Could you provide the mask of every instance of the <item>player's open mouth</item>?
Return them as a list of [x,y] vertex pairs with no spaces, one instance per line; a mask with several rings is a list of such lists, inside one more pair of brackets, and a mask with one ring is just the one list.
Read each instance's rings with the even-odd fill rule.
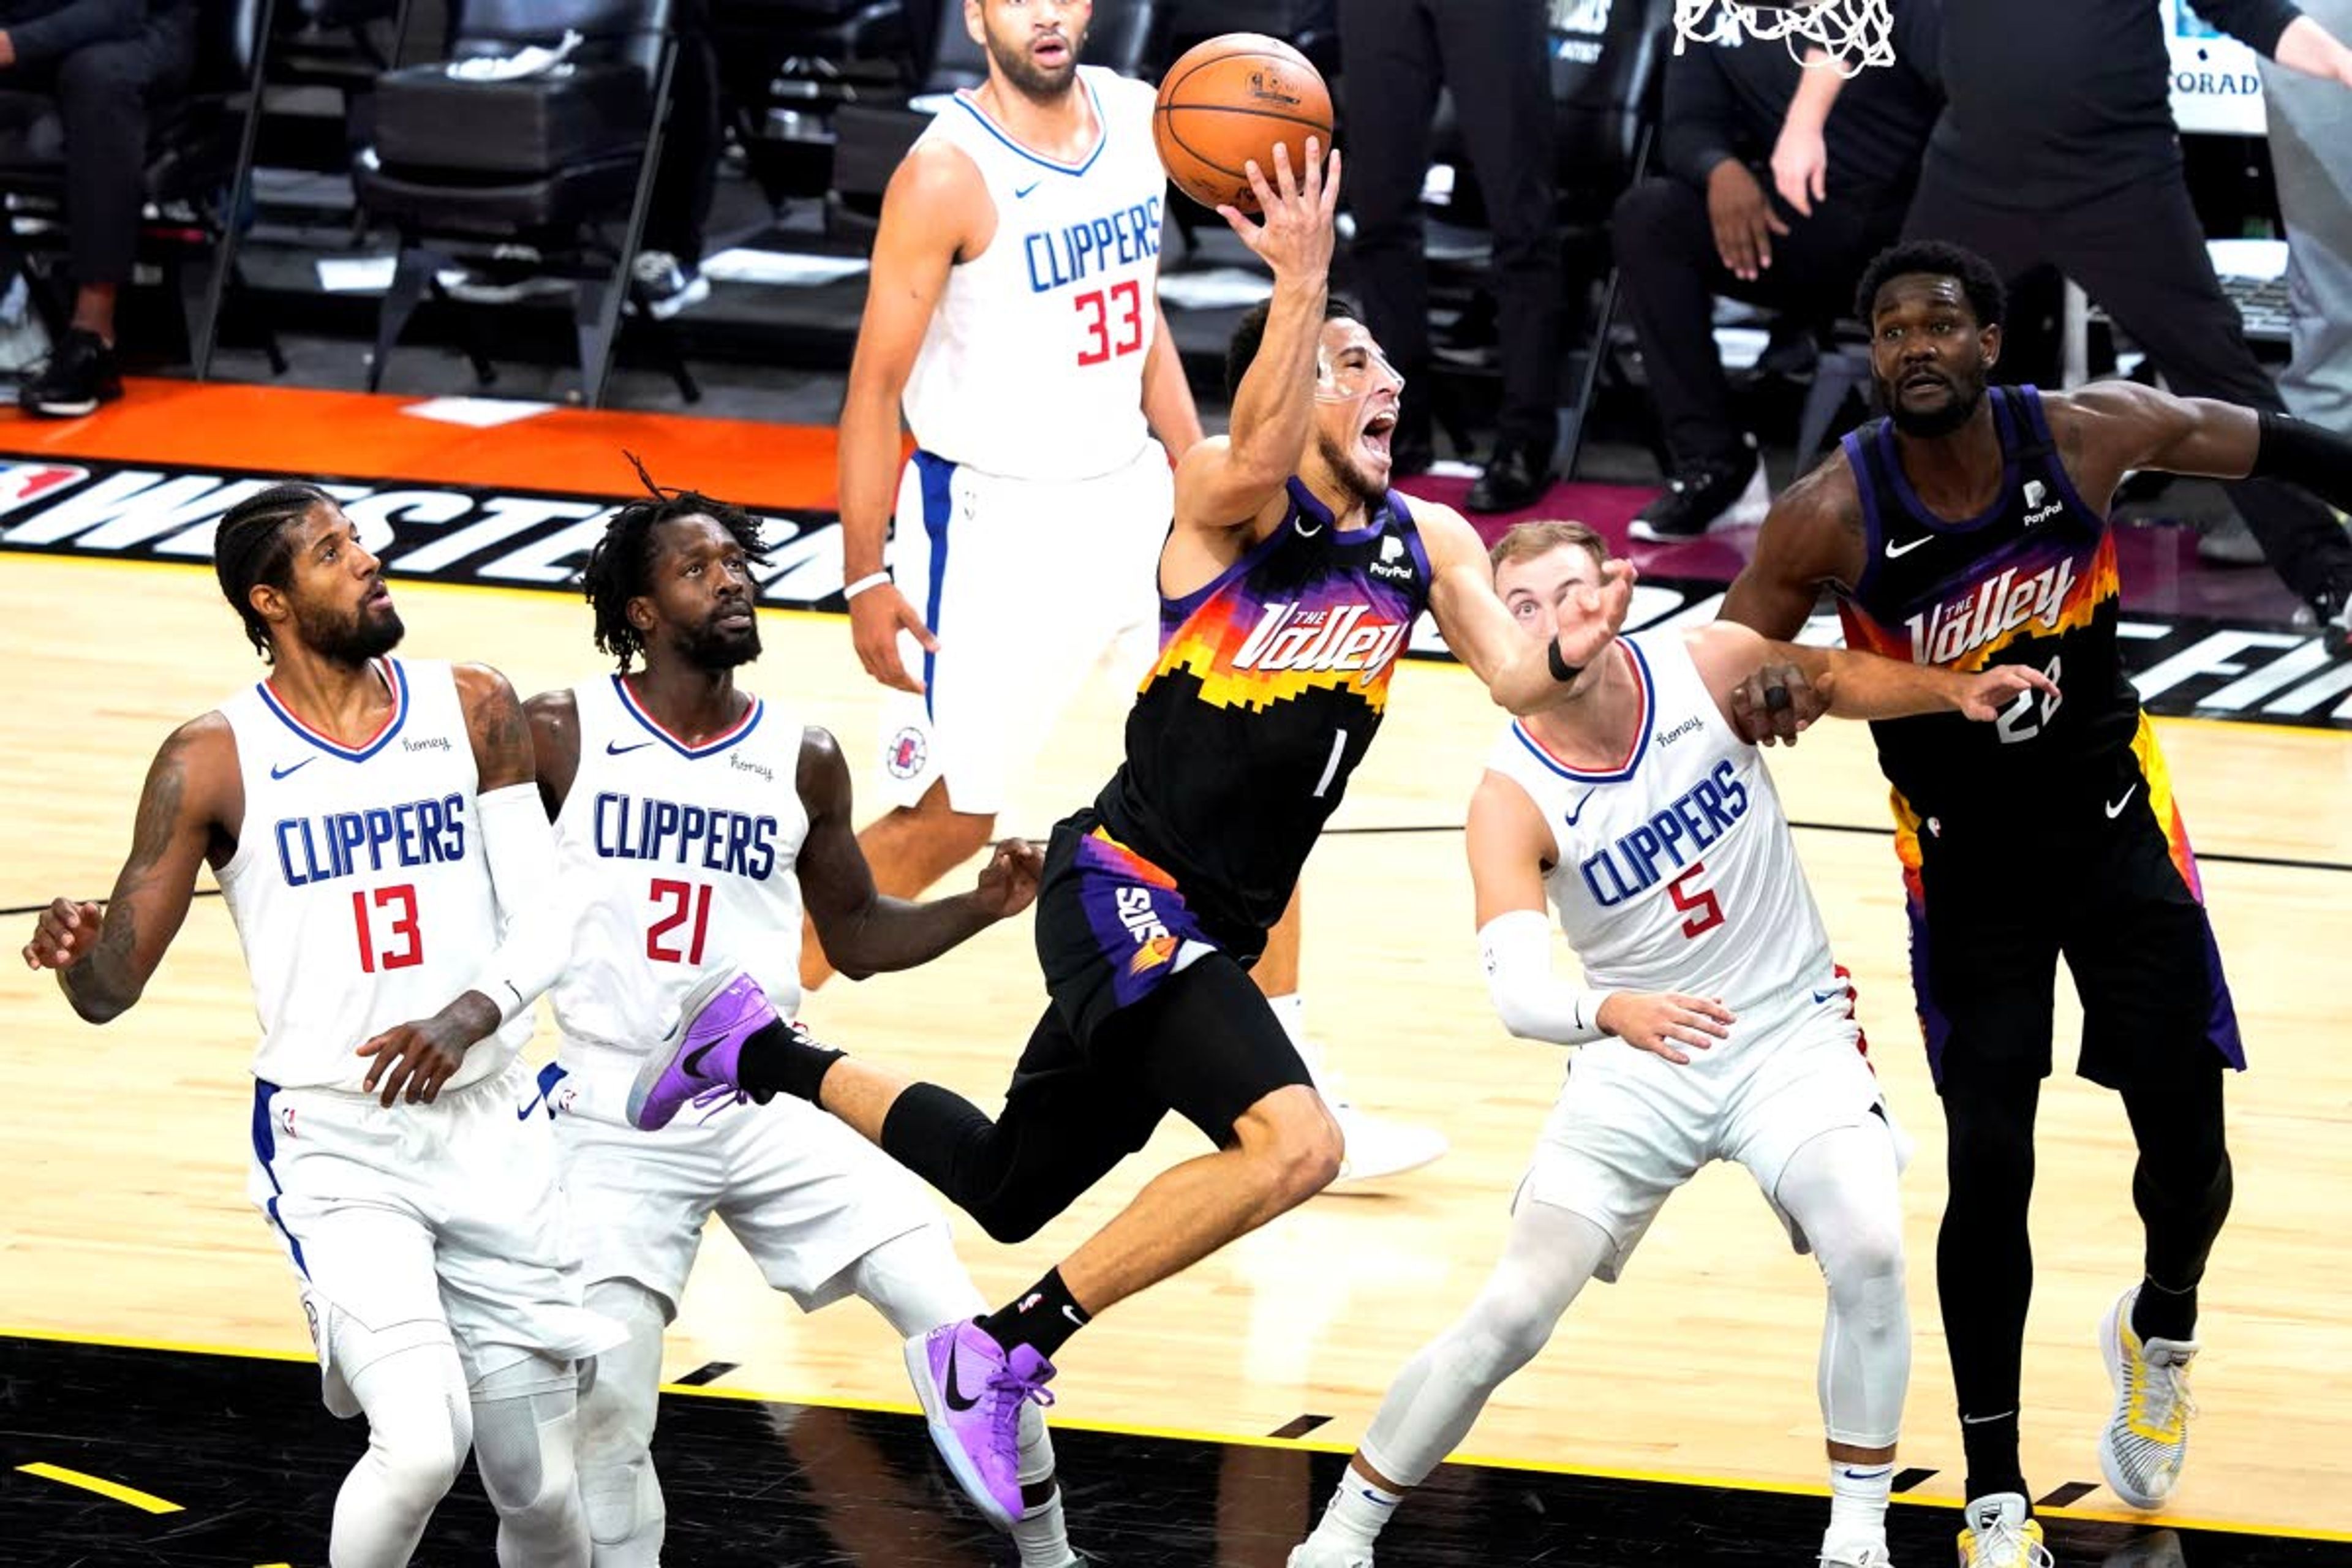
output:
[[390,605],[391,596],[387,588],[380,583],[372,588],[362,600],[363,607],[377,608]]
[[717,624],[722,627],[738,628],[748,626],[753,623],[752,612],[746,608],[736,608],[723,612],[718,618]]
[[1067,60],[1070,51],[1066,40],[1057,37],[1046,37],[1037,40],[1032,47],[1033,58],[1041,65],[1055,66]]
[[1376,413],[1367,424],[1363,432],[1364,446],[1384,458],[1390,455],[1391,436],[1397,421],[1396,412],[1391,409]]

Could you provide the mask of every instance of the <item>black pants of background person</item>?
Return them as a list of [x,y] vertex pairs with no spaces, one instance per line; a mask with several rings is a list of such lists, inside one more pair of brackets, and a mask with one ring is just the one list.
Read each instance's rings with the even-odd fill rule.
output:
[[699,267],[715,193],[716,174],[722,142],[718,69],[709,21],[707,0],[680,0],[673,14],[677,52],[672,84],[672,100],[648,207],[642,249],[668,253],[688,272]]
[[1479,182],[1492,231],[1502,391],[1496,449],[1535,454],[1537,473],[1549,472],[1556,439],[1559,342],[1564,305],[1554,195],[1548,6],[1544,0],[1339,0],[1339,16],[1346,113],[1344,198],[1357,220],[1351,257],[1367,325],[1405,377],[1403,427],[1425,442],[1430,415],[1428,292],[1420,195],[1432,155],[1432,121],[1440,88],[1450,85],[1462,135]]
[[194,65],[196,14],[192,3],[149,14],[142,32],[128,38],[90,43],[39,67],[0,68],[0,142],[37,157],[47,153],[45,123],[62,126],[69,267],[76,285],[122,285],[130,279],[137,246],[152,126],[156,110],[184,92]]
[[[2055,266],[2079,285],[2143,351],[2174,392],[2283,413],[2282,396],[2245,341],[2242,318],[2221,289],[2185,185],[2177,178],[2128,186],[2101,197],[2023,212],[1990,205],[1953,188],[1930,157],[1905,227],[1906,237],[1946,239],[1982,254],[2006,279],[2041,265]],[[2352,539],[2326,507],[2300,491],[2271,481],[2239,480],[2225,488],[2278,574],[2305,601],[2339,607],[2352,586]]]
[[[1644,179],[1627,191],[1615,208],[1612,230],[1622,307],[1636,333],[1648,382],[1678,471],[1708,465],[1747,465],[1744,435],[1733,415],[1730,388],[1712,333],[1712,300],[1720,294],[1825,323],[1851,311],[1853,287],[1868,259],[1894,240],[1904,221],[1902,209],[1871,211],[1832,195],[1816,203],[1809,218],[1774,200],[1775,210],[1790,232],[1772,238],[1772,264],[1751,283],[1736,278],[1721,262],[1704,194],[1678,179]],[[1770,174],[1762,171],[1759,182],[1769,192]]]

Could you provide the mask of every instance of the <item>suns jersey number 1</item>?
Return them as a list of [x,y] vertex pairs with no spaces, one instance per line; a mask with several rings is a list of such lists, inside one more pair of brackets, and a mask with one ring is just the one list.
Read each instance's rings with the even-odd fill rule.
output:
[[637,1055],[654,1047],[675,1021],[685,994],[717,964],[737,962],[760,977],[786,1016],[796,1008],[803,914],[795,864],[809,825],[796,785],[803,731],[798,721],[756,699],[733,728],[694,746],[667,732],[639,705],[624,677],[611,676],[575,686],[579,765],[557,823],[565,897],[585,905],[574,940],[574,962],[550,994],[570,1067],[582,1045]]
[[[370,1063],[354,1051],[376,1033],[432,1016],[474,985],[500,937],[500,918],[478,832],[477,763],[450,665],[383,658],[373,667],[394,700],[383,728],[359,746],[345,746],[307,726],[263,680],[222,703],[237,753],[245,805],[236,850],[217,876],[245,954],[262,1033],[252,1067],[257,1079],[281,1087],[359,1091]],[[470,1048],[446,1087],[461,1088],[500,1072],[532,1032],[528,1011]]]

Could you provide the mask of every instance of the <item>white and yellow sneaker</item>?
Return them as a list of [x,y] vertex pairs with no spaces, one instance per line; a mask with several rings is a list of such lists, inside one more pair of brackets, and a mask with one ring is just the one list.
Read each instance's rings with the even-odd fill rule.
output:
[[1825,1544],[1819,1560],[1819,1568],[1893,1568],[1893,1561],[1883,1541],[1836,1545]]
[[2172,1494],[2186,1459],[2188,1422],[2197,1412],[2186,1374],[2200,1346],[2196,1342],[2139,1338],[2130,1324],[2138,1287],[2126,1289],[2106,1313],[2100,1331],[2101,1352],[2116,1393],[2116,1405],[2098,1444],[2100,1465],[2108,1485],[2127,1505],[2143,1510],[2159,1509]]
[[1970,1500],[1963,1510],[1967,1522],[1958,1537],[1959,1568],[2053,1568],[2053,1558],[2044,1545],[2041,1521],[2028,1517],[2027,1499],[2017,1493],[1999,1493]]

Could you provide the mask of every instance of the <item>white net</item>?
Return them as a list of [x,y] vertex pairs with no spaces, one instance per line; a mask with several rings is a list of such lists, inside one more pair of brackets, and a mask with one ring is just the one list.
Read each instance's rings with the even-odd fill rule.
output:
[[1849,78],[1865,68],[1894,64],[1891,0],[1795,0],[1784,5],[1748,5],[1731,0],[1674,0],[1677,54],[1688,44],[1736,45],[1745,37],[1780,41],[1801,61],[1813,46],[1826,52],[1836,69]]

